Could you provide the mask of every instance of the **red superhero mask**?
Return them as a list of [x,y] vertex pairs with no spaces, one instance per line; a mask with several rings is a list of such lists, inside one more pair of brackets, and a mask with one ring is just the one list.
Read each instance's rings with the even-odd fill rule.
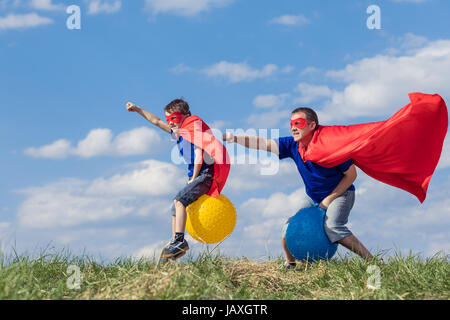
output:
[[168,123],[172,122],[176,124],[181,124],[183,121],[184,117],[182,113],[180,112],[175,112],[167,116],[166,114],[166,118],[167,122]]
[[291,129],[293,126],[299,129],[302,129],[306,127],[306,120],[303,118],[297,118],[290,121]]

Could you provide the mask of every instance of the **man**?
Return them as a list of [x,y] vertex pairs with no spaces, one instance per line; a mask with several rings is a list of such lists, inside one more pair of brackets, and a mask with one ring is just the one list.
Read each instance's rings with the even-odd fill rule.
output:
[[[409,93],[410,103],[402,108],[387,120],[383,121],[345,126],[319,126],[317,114],[311,108],[298,108],[292,112],[290,125],[292,136],[271,140],[259,137],[243,136],[237,137],[230,133],[224,134],[223,139],[229,142],[236,142],[249,148],[254,148],[275,153],[282,159],[289,157],[294,160],[305,184],[306,195],[302,202],[302,207],[317,204],[326,211],[325,230],[331,241],[338,243],[367,259],[373,259],[372,255],[352,233],[345,226],[354,201],[354,188],[352,184],[356,177],[355,165],[373,178],[384,183],[400,188],[416,196],[420,202],[424,202],[430,181],[439,161],[448,127],[448,112],[445,102],[439,94]],[[287,248],[283,236],[282,241],[286,256],[287,266],[295,266],[295,261]]]
[[[353,184],[357,175],[355,166],[351,159],[331,168],[327,168],[302,159],[302,152],[307,150],[314,133],[319,127],[317,114],[311,108],[296,108],[291,115],[291,123],[290,127],[292,136],[284,137],[274,140],[253,136],[235,136],[228,132],[222,138],[228,142],[238,143],[248,148],[254,148],[275,153],[281,159],[289,158],[293,159],[302,178],[305,186],[305,196],[299,200],[300,209],[319,204],[320,208],[326,210],[325,225],[325,231],[331,242],[338,243],[351,250],[365,259],[373,259],[372,255],[347,227],[348,217],[355,201],[355,188]],[[285,233],[291,217],[286,222],[282,238],[282,244],[286,258],[285,267],[296,267],[295,259],[287,248],[285,240]]]

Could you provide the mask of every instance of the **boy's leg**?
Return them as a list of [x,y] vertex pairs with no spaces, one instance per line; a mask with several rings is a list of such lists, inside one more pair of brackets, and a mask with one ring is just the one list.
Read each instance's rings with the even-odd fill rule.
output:
[[172,260],[177,259],[183,256],[189,248],[188,242],[184,239],[185,228],[187,217],[186,209],[182,202],[175,199],[174,202],[173,211],[175,211],[174,215],[172,215],[172,231],[173,235],[172,240],[163,250],[162,257],[166,263],[170,259]]
[[174,234],[177,233],[185,233],[185,227],[187,218],[186,207],[179,201],[174,199],[174,203],[176,212],[175,223]]
[[176,214],[172,216],[172,235],[173,233],[172,240],[176,239],[175,238],[176,228]]
[[209,191],[212,183],[213,173],[213,169],[211,170],[206,170],[199,175],[196,179],[182,189],[177,195],[174,200],[172,224],[173,240],[166,249],[163,255],[163,257],[171,259],[176,259],[184,255],[189,248],[187,241],[184,238],[185,229],[187,217],[186,207],[198,199],[202,195]]

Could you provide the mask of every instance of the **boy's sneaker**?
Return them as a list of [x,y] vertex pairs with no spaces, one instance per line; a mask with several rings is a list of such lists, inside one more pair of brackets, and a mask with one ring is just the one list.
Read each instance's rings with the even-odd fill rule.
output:
[[183,240],[183,242],[173,240],[169,245],[164,248],[161,257],[162,261],[175,260],[185,255],[186,251],[190,249],[186,240]]

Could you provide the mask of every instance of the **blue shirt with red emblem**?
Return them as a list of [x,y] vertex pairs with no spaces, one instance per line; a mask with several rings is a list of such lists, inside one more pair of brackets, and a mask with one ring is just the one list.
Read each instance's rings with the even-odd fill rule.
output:
[[[282,137],[274,141],[278,142],[279,152],[279,159],[292,158],[296,164],[298,170],[304,182],[306,193],[315,203],[319,203],[333,191],[339,183],[343,177],[345,172],[348,170],[353,163],[352,159],[342,163],[334,167],[328,168],[319,165],[309,161],[304,162],[301,157],[298,151],[299,145],[299,141],[295,142],[293,136]],[[356,190],[353,184],[347,190]]]

